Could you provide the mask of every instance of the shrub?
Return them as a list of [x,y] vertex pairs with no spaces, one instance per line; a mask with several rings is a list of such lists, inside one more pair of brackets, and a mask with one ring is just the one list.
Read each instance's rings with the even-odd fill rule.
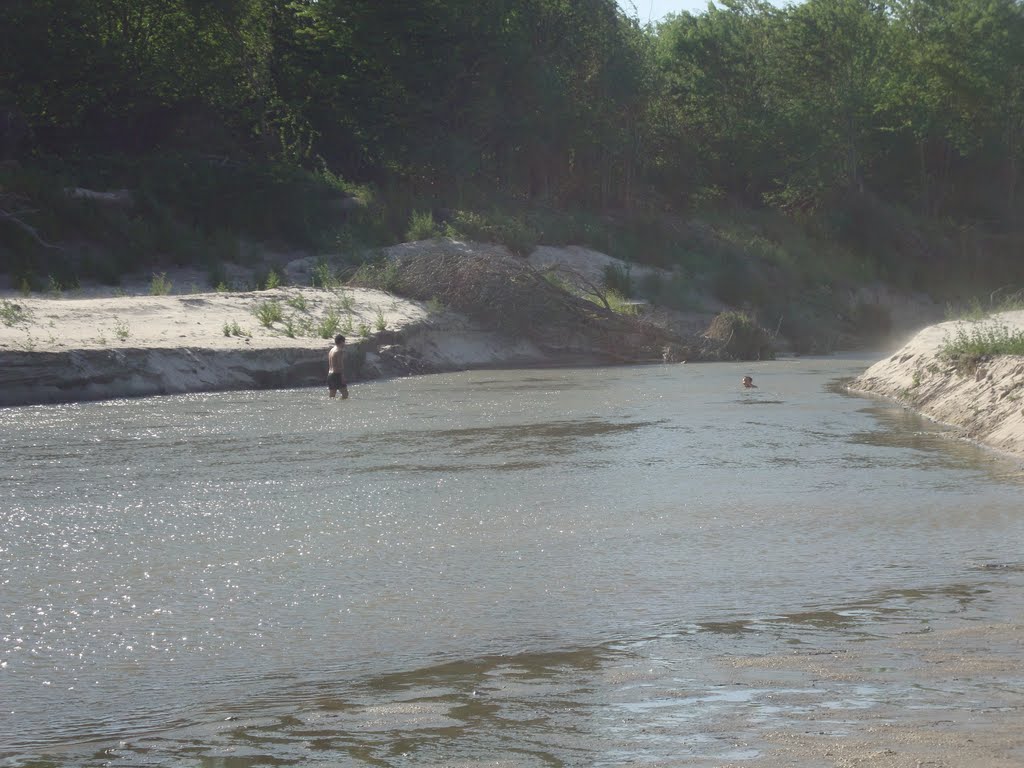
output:
[[441,232],[434,220],[432,213],[426,212],[413,211],[411,216],[409,228],[406,234],[407,240],[414,241],[432,239],[440,236]]
[[330,307],[321,318],[316,327],[316,333],[320,338],[327,339],[333,338],[339,331],[341,324],[340,316],[334,307]]
[[745,360],[775,359],[769,333],[756,323],[750,315],[744,312],[729,311],[718,314],[713,320],[706,334],[710,338],[721,343],[723,354],[734,359]]
[[7,326],[13,326],[19,323],[27,321],[30,315],[29,311],[20,305],[16,303],[5,300],[0,300],[0,321]]
[[496,242],[507,246],[514,254],[527,255],[536,248],[540,234],[523,218],[494,213],[486,215],[474,212],[457,211],[452,219],[446,225],[445,234],[455,239],[463,239],[481,242]]
[[130,335],[130,330],[128,325],[122,319],[116,319],[114,326],[114,335],[121,341],[127,340]]
[[281,285],[281,279],[275,270],[271,269],[262,283],[266,290],[273,290]]
[[275,301],[265,301],[257,305],[254,313],[264,327],[270,328],[274,322],[280,322],[283,318],[283,310],[279,302]]
[[368,262],[361,265],[356,272],[352,279],[353,283],[360,286],[378,289],[390,293],[395,293],[398,287],[398,265],[389,258],[375,262]]
[[312,287],[317,287],[325,289],[332,289],[338,287],[341,281],[329,263],[321,259],[314,267],[312,277]]
[[305,296],[301,294],[297,294],[287,298],[286,302],[289,306],[298,311],[303,312],[307,311],[308,305]]
[[249,336],[250,334],[238,325],[237,321],[233,321],[230,323],[225,323],[222,330],[225,336]]
[[172,291],[173,283],[167,277],[166,273],[153,273],[150,285],[150,294],[155,296],[166,295]]

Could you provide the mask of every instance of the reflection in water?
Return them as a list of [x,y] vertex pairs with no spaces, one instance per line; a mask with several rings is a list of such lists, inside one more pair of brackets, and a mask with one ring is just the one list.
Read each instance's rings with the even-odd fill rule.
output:
[[[596,419],[582,419],[573,421],[563,420],[540,424],[518,425],[499,425],[448,430],[393,432],[383,436],[370,436],[349,452],[349,457],[374,457],[382,454],[382,443],[386,442],[392,461],[386,464],[370,463],[353,470],[360,473],[395,472],[428,472],[443,473],[476,472],[485,469],[507,472],[545,468],[556,457],[574,457],[586,455],[588,464],[598,463],[600,454],[614,447],[610,440],[661,425],[664,421],[615,423]],[[429,464],[418,461],[401,462],[402,457],[422,459],[426,454],[435,460]]]
[[[757,396],[738,397],[736,366],[715,365],[464,374],[363,384],[348,402],[328,404],[321,391],[234,393],[0,411],[0,494],[12,501],[0,510],[0,659],[4,704],[0,714],[0,761],[12,765],[477,765],[608,765],[660,760],[715,764],[759,757],[764,733],[801,718],[889,706],[949,707],[958,690],[1000,698],[992,677],[915,691],[916,665],[891,643],[925,639],[955,617],[988,624],[1021,608],[1019,484],[992,472],[990,456],[901,411],[832,392],[828,382],[861,362],[789,360],[759,365]],[[863,668],[896,670],[884,679],[859,684],[821,665],[863,657]]]
[[[601,419],[556,420],[542,424],[502,425],[445,430],[390,433],[386,439],[407,445],[419,452],[425,448],[477,455],[505,454],[519,452],[537,452],[568,455],[588,451],[606,450],[606,444],[598,440],[581,445],[581,441],[632,433],[664,423],[664,421],[611,422]],[[371,438],[368,449],[372,451],[377,440]]]

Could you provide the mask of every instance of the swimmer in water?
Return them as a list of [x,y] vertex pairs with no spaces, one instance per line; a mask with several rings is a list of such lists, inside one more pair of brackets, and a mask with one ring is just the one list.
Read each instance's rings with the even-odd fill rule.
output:
[[757,385],[754,384],[751,376],[747,375],[742,378],[742,383],[743,387],[748,389],[751,388],[757,388]]

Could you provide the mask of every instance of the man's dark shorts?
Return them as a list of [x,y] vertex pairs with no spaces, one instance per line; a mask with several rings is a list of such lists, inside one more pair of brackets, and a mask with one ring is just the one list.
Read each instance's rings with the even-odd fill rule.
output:
[[340,389],[345,388],[345,384],[341,377],[340,373],[336,372],[328,374],[327,381],[328,387],[332,389]]

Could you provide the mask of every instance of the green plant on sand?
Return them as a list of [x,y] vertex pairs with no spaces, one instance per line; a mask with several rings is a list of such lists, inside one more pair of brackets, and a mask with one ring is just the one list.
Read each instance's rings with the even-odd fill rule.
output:
[[264,327],[270,328],[275,322],[279,322],[283,320],[283,309],[278,301],[271,300],[262,302],[255,307],[254,313]]
[[995,356],[1006,355],[1024,356],[1024,331],[1013,331],[1004,323],[994,320],[977,323],[960,323],[952,336],[946,335],[938,351],[938,357],[953,364],[959,372],[972,372],[983,362]]
[[325,339],[329,339],[338,333],[341,323],[341,318],[335,307],[329,307],[316,325],[316,335],[321,338]]
[[172,281],[168,279],[166,273],[154,273],[151,280],[150,287],[150,294],[154,296],[169,295],[173,286]]
[[7,326],[13,326],[19,323],[26,322],[30,316],[30,312],[22,306],[14,302],[6,300],[0,300],[0,321]]
[[409,241],[415,241],[431,239],[440,236],[441,232],[434,220],[432,213],[428,212],[413,211],[410,220],[410,224],[406,236]]

